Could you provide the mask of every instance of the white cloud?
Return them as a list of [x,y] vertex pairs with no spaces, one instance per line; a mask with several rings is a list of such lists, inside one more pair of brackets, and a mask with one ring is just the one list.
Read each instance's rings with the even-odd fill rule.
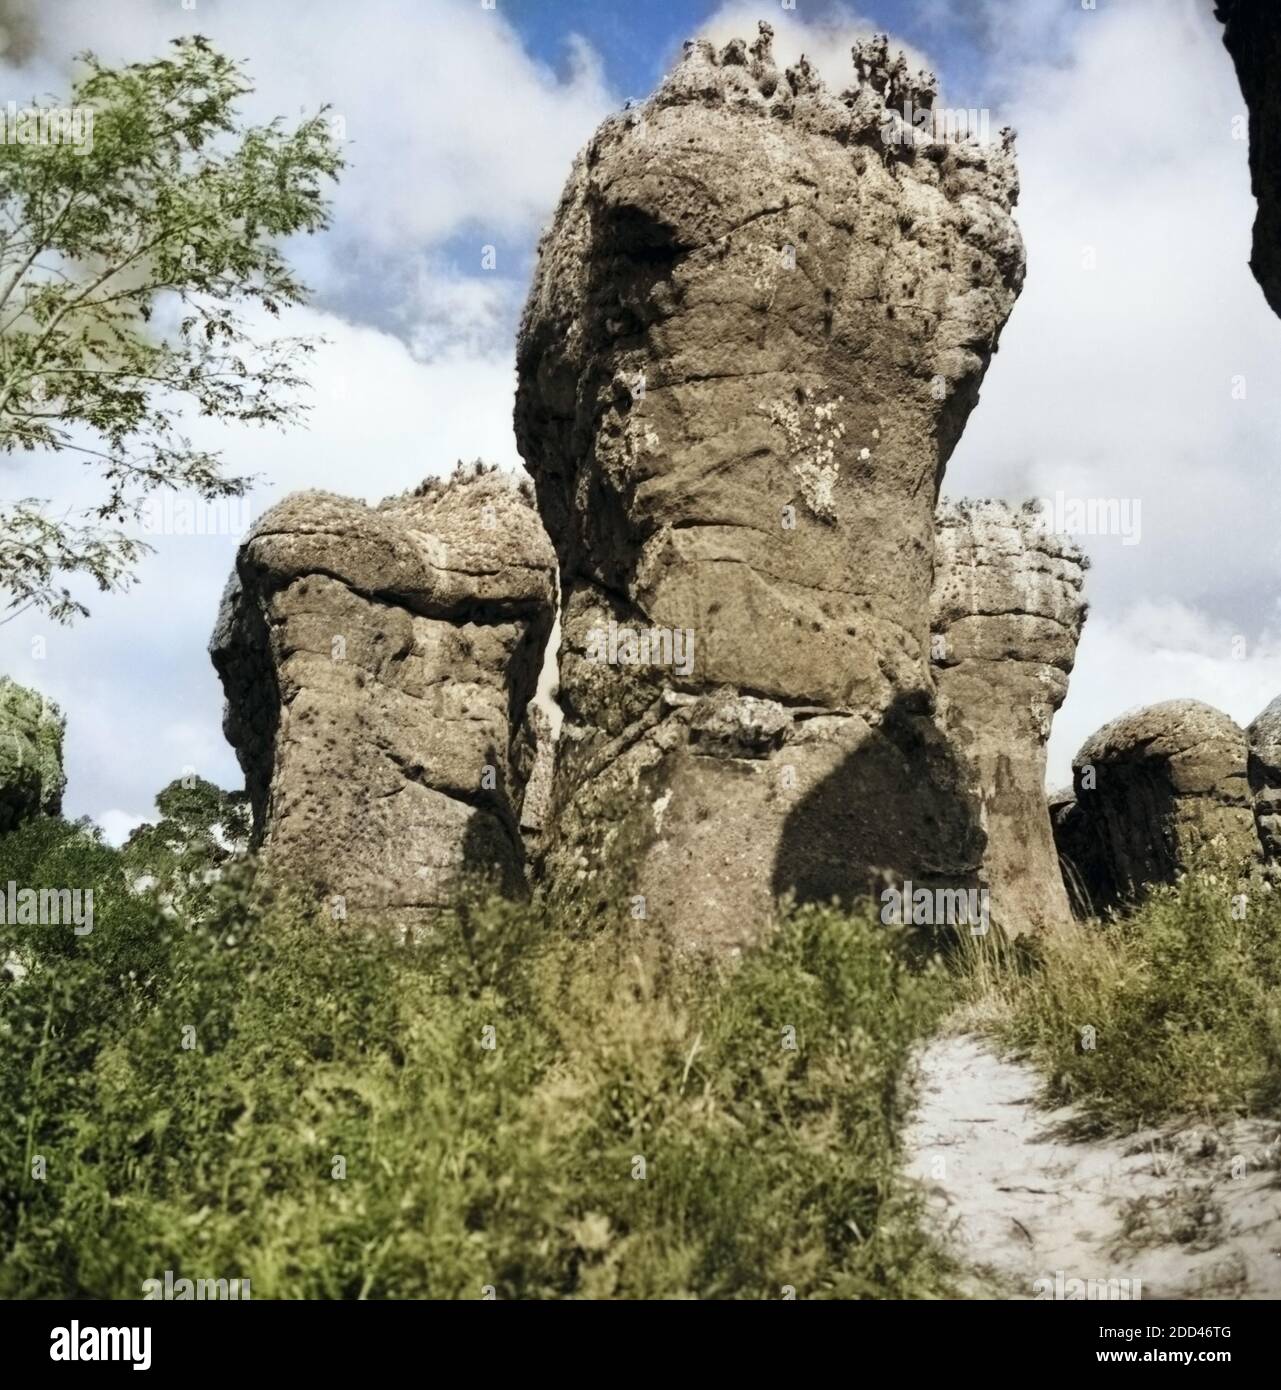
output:
[[490,254],[497,254],[492,245],[476,256],[476,274],[465,278],[451,274],[438,260],[422,257],[415,267],[412,290],[401,312],[413,354],[422,361],[450,355],[479,356],[510,351],[525,285],[482,269]]
[[[195,13],[171,0],[136,0],[128,6],[102,4],[100,0],[53,0],[41,10],[43,56],[64,63],[74,49],[90,48],[111,61],[161,53],[170,38],[199,30],[227,52],[244,58],[258,91],[245,102],[246,113],[259,120],[329,105],[347,140],[348,167],[337,191],[339,243],[350,239],[371,250],[432,245],[474,224],[483,232],[476,242],[525,237],[545,216],[579,147],[613,103],[597,56],[582,38],[567,34],[568,76],[565,81],[529,56],[501,11],[464,0],[359,0],[309,0],[308,5],[202,2]],[[379,274],[376,258],[364,273]]]
[[125,843],[134,830],[141,825],[149,823],[149,819],[117,808],[113,808],[94,816],[95,820],[102,830],[104,838],[108,844],[119,847]]
[[1065,705],[1056,717],[1048,751],[1048,786],[1057,787],[1071,784],[1071,760],[1086,739],[1104,724],[1133,709],[1171,699],[1197,699],[1222,710],[1244,728],[1281,690],[1281,634],[1270,632],[1259,641],[1246,640],[1227,623],[1216,623],[1197,611],[1177,603],[1143,601],[1115,615],[1096,615],[1087,623],[1078,651],[1078,663]]

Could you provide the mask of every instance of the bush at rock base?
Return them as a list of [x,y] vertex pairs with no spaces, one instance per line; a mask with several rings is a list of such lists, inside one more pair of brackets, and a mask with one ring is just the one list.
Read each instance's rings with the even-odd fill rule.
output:
[[727,972],[676,960],[660,943],[621,928],[571,939],[531,909],[493,901],[464,907],[417,946],[316,921],[286,898],[258,907],[246,884],[223,883],[199,925],[166,918],[146,898],[125,894],[119,856],[78,829],[57,823],[0,840],[0,862],[30,883],[74,874],[97,887],[94,933],[80,938],[60,928],[4,927],[0,957],[21,960],[0,985],[0,1296],[140,1297],[146,1278],[250,1278],[253,1297],[484,1297],[692,1297],[909,1297],[943,1293],[945,1273],[895,1172],[901,1081],[911,1046],[934,1025],[947,993],[942,971],[873,919],[809,908],[786,919],[767,945]]

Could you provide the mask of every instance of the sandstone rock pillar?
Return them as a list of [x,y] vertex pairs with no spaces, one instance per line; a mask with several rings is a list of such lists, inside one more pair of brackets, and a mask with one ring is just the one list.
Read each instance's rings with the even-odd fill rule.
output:
[[464,871],[490,877],[510,892],[523,886],[524,857],[519,826],[524,785],[521,733],[554,614],[554,556],[531,505],[500,474],[480,472],[425,484],[418,492],[374,507],[321,492],[296,493],[262,516],[241,546],[210,647],[227,695],[225,729],[245,772],[264,862],[273,874],[325,893],[341,912],[366,913],[392,925],[414,926],[448,904]]
[[554,885],[575,897],[601,895],[612,865],[633,864],[634,910],[658,917],[688,944],[724,947],[752,939],[779,893],[845,898],[870,890],[884,873],[971,881],[983,842],[966,774],[932,720],[929,617],[937,488],[1023,278],[1023,246],[1010,213],[1017,193],[1010,139],[919,139],[900,112],[933,104],[933,78],[908,72],[880,40],[856,46],[851,85],[832,93],[806,62],[779,73],[765,24],[755,44],[688,44],[685,59],[646,104],[607,120],[577,160],[544,243],[518,341],[517,435],[559,563],[562,599],[561,700],[566,712],[552,796],[560,815],[545,860]]
[[973,773],[979,789],[986,840],[981,872],[990,893],[992,918],[1011,936],[1060,926],[1071,918],[1045,797],[1046,746],[1054,713],[1064,700],[1085,613],[1082,591],[1086,563],[1074,543],[1049,531],[1030,507],[1018,511],[999,501],[947,501],[939,506],[933,598],[934,657],[940,721]]

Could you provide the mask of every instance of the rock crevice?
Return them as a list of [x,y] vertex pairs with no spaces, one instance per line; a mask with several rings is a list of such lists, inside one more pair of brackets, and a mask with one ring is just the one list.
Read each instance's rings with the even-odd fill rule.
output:
[[1260,852],[1263,857],[1269,877],[1275,879],[1281,876],[1281,696],[1277,696],[1247,728],[1248,751],[1247,776]]

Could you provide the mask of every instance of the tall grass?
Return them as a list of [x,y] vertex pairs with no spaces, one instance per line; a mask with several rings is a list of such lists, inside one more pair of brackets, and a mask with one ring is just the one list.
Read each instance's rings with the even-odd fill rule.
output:
[[867,918],[811,909],[789,915],[766,945],[727,973],[675,959],[654,937],[626,929],[570,938],[536,910],[495,901],[466,905],[419,946],[399,945],[380,932],[340,931],[287,899],[263,906],[234,880],[219,889],[201,922],[173,920],[122,888],[118,856],[73,830],[50,824],[0,840],[0,877],[99,887],[93,934],[81,938],[59,928],[3,927],[0,955],[21,958],[26,977],[0,981],[0,1295],[137,1297],[146,1278],[250,1278],[254,1297],[640,1298],[923,1297],[947,1292],[947,1270],[921,1231],[915,1199],[899,1185],[896,1143],[903,1076],[913,1044],[934,1027],[948,999],[942,970],[911,958],[900,935]]
[[1176,1117],[1274,1112],[1281,1099],[1281,900],[1257,885],[1245,896],[1231,877],[1207,872],[1187,874],[1177,885],[1153,890],[1142,904],[1124,916],[1083,924],[995,960],[990,954],[965,966],[971,1019],[1026,1055],[1046,1075],[1048,1099],[1078,1106],[1084,1119],[1101,1128],[1127,1128]]

